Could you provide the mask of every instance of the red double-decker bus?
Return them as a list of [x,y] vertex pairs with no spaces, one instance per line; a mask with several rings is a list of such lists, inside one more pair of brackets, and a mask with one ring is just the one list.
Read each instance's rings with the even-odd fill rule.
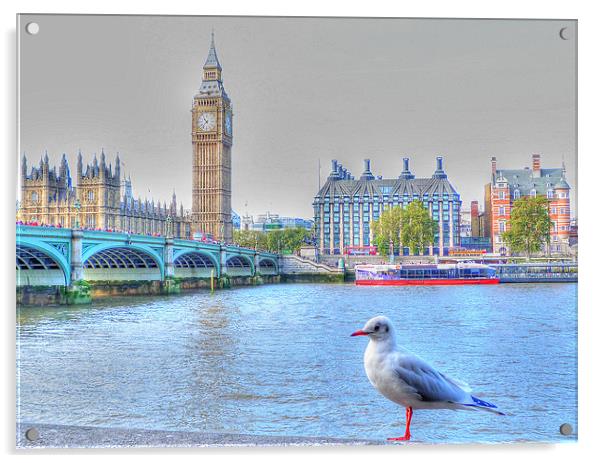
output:
[[349,256],[360,255],[377,255],[377,250],[376,246],[348,246],[344,248],[344,254]]

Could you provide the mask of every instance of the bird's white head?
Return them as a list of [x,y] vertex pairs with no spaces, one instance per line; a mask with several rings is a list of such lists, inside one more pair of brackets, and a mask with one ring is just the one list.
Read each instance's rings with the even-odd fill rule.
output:
[[367,321],[363,328],[351,334],[351,336],[369,336],[371,340],[376,341],[395,340],[393,326],[390,320],[384,316],[377,316]]

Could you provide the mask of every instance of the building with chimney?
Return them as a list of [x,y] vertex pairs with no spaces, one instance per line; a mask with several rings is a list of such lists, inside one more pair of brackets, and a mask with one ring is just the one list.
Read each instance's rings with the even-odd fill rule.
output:
[[[460,215],[461,203],[460,196],[449,181],[443,167],[443,157],[437,157],[435,170],[431,177],[418,178],[409,170],[409,158],[403,158],[403,169],[397,178],[385,179],[373,176],[369,159],[364,160],[364,171],[358,179],[334,159],[331,173],[316,195],[313,201],[315,229],[319,253],[332,255],[343,254],[346,250],[367,248],[374,245],[370,223],[378,218],[383,211],[390,207],[398,206],[405,207],[414,200],[421,200],[438,226],[435,235],[434,245],[424,250],[425,255],[446,255],[450,249],[459,245],[460,239]],[[409,250],[405,247],[402,254],[408,254]]]
[[570,226],[570,188],[565,177],[566,171],[563,163],[562,167],[554,168],[541,168],[541,154],[532,154],[532,166],[521,169],[498,169],[496,157],[491,158],[491,182],[485,185],[485,207],[484,236],[489,236],[492,240],[493,252],[506,254],[509,250],[502,238],[503,231],[509,230],[509,222],[514,201],[524,196],[545,196],[548,200],[549,213],[552,223],[550,253],[568,253]]
[[134,198],[131,179],[122,179],[120,160],[119,155],[116,156],[114,170],[112,164],[107,164],[104,151],[101,151],[100,163],[95,155],[91,164],[84,166],[81,151],[78,156],[75,184],[73,184],[69,166],[64,153],[57,173],[56,167],[50,167],[47,152],[38,165],[28,170],[27,158],[24,154],[21,163],[21,198],[16,220],[26,223],[72,228],[79,227],[90,229],[112,230],[140,234],[158,234],[166,236],[168,232],[167,226],[171,223],[171,231],[175,237],[190,238],[191,220],[189,214],[185,212],[182,205],[177,206],[176,195],[174,190],[170,204]]

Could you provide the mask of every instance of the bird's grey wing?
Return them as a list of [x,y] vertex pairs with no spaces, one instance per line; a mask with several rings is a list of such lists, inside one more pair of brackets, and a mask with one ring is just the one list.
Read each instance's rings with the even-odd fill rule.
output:
[[423,401],[430,402],[462,402],[466,397],[467,392],[465,390],[429,365],[428,363],[418,357],[411,355],[403,355],[399,357],[394,368],[398,377],[419,394]]
[[465,382],[448,376],[442,373],[440,373],[445,379],[457,386],[461,389],[467,393],[471,393],[472,392],[472,388]]

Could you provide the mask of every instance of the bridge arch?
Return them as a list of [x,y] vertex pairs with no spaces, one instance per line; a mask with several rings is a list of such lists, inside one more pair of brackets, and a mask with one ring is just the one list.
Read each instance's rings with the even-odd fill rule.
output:
[[278,270],[277,263],[273,259],[269,258],[260,258],[258,268],[260,275],[278,275]]
[[219,263],[214,256],[209,253],[197,250],[190,250],[181,252],[175,255],[173,260],[175,276],[185,278],[199,277],[208,278],[213,274],[214,278],[219,276]]
[[70,279],[70,262],[57,250],[53,247],[44,243],[36,243],[20,240],[16,244],[16,256],[17,286],[54,285],[69,285]]
[[164,266],[162,257],[153,250],[145,246],[105,244],[96,246],[85,251],[82,257],[84,279],[90,281],[104,280],[108,281],[141,280],[162,280],[164,276]]
[[242,255],[232,255],[226,259],[226,271],[228,275],[233,276],[253,276],[255,272],[254,265],[252,259],[246,256],[241,254]]

